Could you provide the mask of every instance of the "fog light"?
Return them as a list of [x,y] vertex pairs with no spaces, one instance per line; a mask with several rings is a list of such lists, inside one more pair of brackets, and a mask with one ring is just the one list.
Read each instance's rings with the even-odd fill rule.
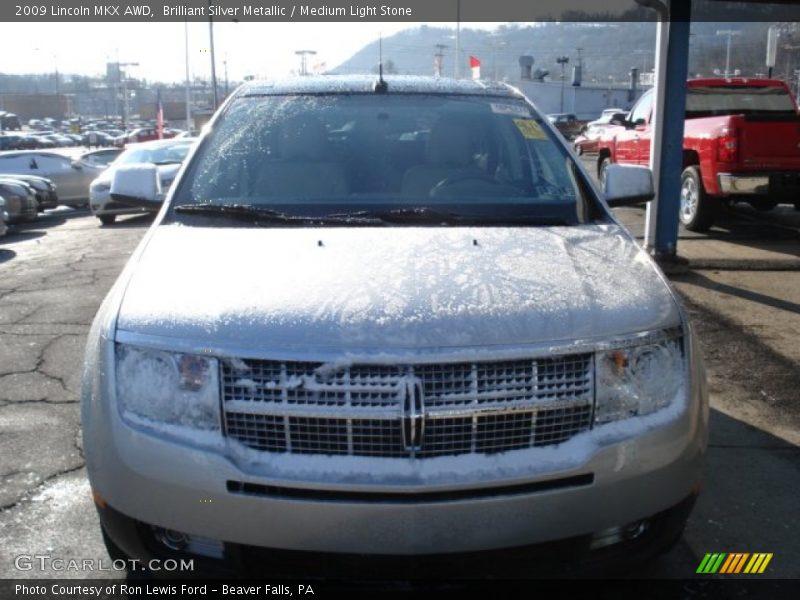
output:
[[648,529],[649,523],[647,520],[639,520],[624,526],[620,526],[609,528],[593,534],[590,544],[590,550],[593,550],[637,538]]
[[188,535],[170,529],[154,528],[155,539],[165,546],[173,550],[180,551],[185,550],[188,545]]
[[172,550],[185,552],[211,558],[222,559],[224,555],[224,545],[221,541],[199,536],[187,534],[173,530],[157,527],[152,527],[155,539],[163,545]]

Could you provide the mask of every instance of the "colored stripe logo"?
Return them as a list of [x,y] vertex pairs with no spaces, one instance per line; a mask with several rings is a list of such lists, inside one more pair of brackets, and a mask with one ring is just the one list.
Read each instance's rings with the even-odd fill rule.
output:
[[737,574],[741,573],[750,574],[762,574],[773,557],[773,553],[707,553],[704,557],[697,569],[696,573],[701,574]]

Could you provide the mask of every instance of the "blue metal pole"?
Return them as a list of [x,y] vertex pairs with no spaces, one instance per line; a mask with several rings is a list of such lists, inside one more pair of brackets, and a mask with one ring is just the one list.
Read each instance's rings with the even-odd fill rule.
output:
[[673,0],[670,4],[668,42],[666,68],[666,88],[668,100],[664,108],[663,133],[661,148],[661,161],[658,180],[658,207],[656,216],[654,253],[656,257],[667,257],[676,255],[679,219],[680,199],[680,177],[683,166],[683,142],[686,96],[686,82],[688,74],[691,4],[690,0]]

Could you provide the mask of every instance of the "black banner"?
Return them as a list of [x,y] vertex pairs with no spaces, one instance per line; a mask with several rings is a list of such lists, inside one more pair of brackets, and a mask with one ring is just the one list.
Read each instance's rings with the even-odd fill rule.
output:
[[[258,0],[170,0],[161,2],[130,0],[57,0],[51,1],[14,0],[0,3],[0,21],[112,22],[201,21],[209,19],[248,22],[336,22],[355,21],[378,22],[538,22],[553,21],[579,22],[616,21],[646,21],[659,19],[659,8],[671,4],[662,0],[466,0],[313,0],[295,1],[275,0],[262,2]],[[692,20],[703,21],[800,21],[800,4],[794,1],[763,2],[759,0],[692,0]],[[685,3],[691,0],[671,0],[673,6],[678,2]]]

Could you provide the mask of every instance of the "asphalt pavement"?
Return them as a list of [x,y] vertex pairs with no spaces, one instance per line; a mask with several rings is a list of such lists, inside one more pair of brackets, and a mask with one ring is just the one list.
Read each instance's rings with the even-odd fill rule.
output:
[[[773,215],[733,214],[708,236],[682,233],[681,240],[696,240],[699,247],[721,243],[731,259],[725,267],[709,269],[699,267],[674,280],[693,315],[708,363],[712,405],[711,436],[704,486],[682,542],[637,577],[692,578],[701,559],[708,552],[774,552],[767,576],[800,578],[800,538],[796,516],[800,471],[799,403],[800,377],[796,336],[800,331],[800,275],[796,269],[766,270],[748,263],[748,252],[778,252],[786,262],[797,256],[799,236],[794,215],[781,208]],[[42,554],[55,557],[108,559],[103,546],[85,472],[80,438],[79,393],[85,336],[97,308],[151,221],[146,217],[124,217],[115,226],[103,227],[85,211],[58,209],[0,239],[0,531],[0,578],[88,577],[86,573],[35,569],[22,571],[15,566],[15,557]],[[641,231],[642,209],[627,209],[619,214],[634,232]],[[93,572],[92,577],[124,577],[119,571]],[[696,251],[696,258],[717,251]]]

